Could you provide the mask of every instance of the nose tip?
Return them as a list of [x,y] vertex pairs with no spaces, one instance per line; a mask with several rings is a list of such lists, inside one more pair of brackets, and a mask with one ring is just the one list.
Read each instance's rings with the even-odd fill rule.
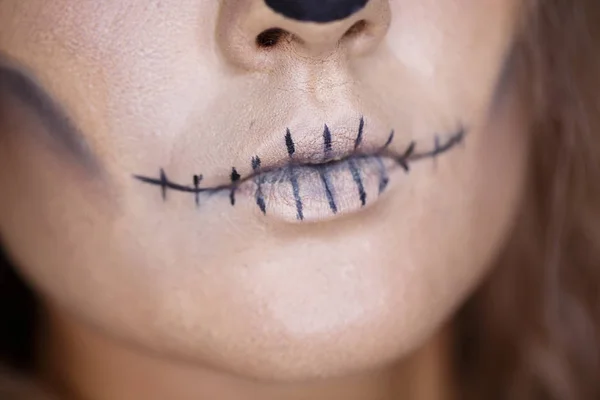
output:
[[275,12],[288,18],[300,21],[309,22],[324,23],[331,22],[347,18],[356,13],[365,7],[369,0],[265,0],[266,4]]
[[[391,21],[391,13],[388,0],[220,0],[220,10],[216,30],[217,47],[225,61],[239,68],[250,70],[271,69],[282,63],[301,62],[318,59],[331,58],[350,60],[354,57],[366,54],[379,46],[386,34]],[[338,52],[341,57],[335,57]]]

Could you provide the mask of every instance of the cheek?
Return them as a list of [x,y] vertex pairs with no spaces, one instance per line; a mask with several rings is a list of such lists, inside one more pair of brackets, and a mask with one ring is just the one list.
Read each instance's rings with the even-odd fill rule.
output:
[[432,107],[439,109],[432,117],[439,118],[442,113],[451,118],[479,115],[489,108],[488,102],[494,90],[497,79],[498,65],[502,65],[511,48],[515,30],[524,7],[514,0],[483,2],[469,0],[451,1],[425,0],[417,2],[404,2],[393,4],[394,17],[387,41],[388,49],[401,67],[387,76],[395,76],[406,92],[410,92],[411,103],[421,100],[429,107],[416,107],[421,119],[431,120],[432,116],[426,110]]
[[504,104],[495,110],[491,119],[484,124],[474,126],[462,149],[433,165],[429,166],[423,177],[417,179],[415,193],[419,193],[419,202],[413,205],[414,224],[407,242],[411,244],[404,250],[416,257],[415,263],[422,272],[428,283],[422,286],[437,294],[429,298],[446,299],[447,305],[437,305],[439,311],[448,312],[447,304],[458,304],[485,273],[502,247],[512,227],[523,194],[527,168],[528,138],[523,117]]

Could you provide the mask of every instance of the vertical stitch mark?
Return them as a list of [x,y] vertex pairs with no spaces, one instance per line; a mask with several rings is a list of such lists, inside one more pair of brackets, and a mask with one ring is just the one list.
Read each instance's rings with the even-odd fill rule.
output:
[[[262,185],[264,178],[259,176],[256,181],[257,186],[256,193],[256,203],[261,211],[262,213],[266,215],[266,205],[264,200],[264,196],[262,190]],[[261,164],[261,160],[258,156],[252,157],[252,167],[253,171],[257,172],[260,168]]]
[[433,156],[436,157],[441,152],[440,149],[441,149],[439,135],[436,134],[434,138],[434,147]]
[[442,153],[441,148],[439,135],[437,134],[435,134],[434,139],[434,149],[432,153],[434,167],[437,167],[437,156]]
[[303,205],[302,200],[300,196],[300,192],[298,180],[296,175],[296,171],[297,167],[293,166],[290,166],[290,181],[292,186],[293,194],[295,201],[297,212],[296,218],[301,221],[304,219],[303,209]]
[[385,144],[384,143],[383,149],[387,149],[392,142],[394,138],[395,132],[396,131],[392,130]]
[[163,168],[161,168],[160,171],[160,184],[162,196],[163,201],[166,201],[167,194],[168,180],[168,179],[165,172]]
[[332,148],[332,142],[331,133],[329,128],[325,123],[323,135],[324,143],[324,149],[325,159],[327,160],[331,158]]
[[388,177],[386,169],[381,158],[382,157],[377,157],[376,160],[378,166],[379,172],[379,194],[383,193],[387,187],[389,183],[389,177]]
[[256,156],[252,158],[252,168],[255,172],[259,169],[261,165],[261,161],[259,157],[257,156]]
[[193,178],[193,182],[195,193],[194,192],[195,199],[195,203],[197,207],[200,205],[200,192],[199,187],[200,183],[204,176],[200,175],[194,175]]
[[287,150],[289,156],[292,157],[295,152],[295,145],[289,129],[288,128],[285,137],[285,139]]
[[416,145],[415,141],[411,142],[406,151],[399,157],[396,160],[400,166],[404,169],[406,173],[410,172],[410,168],[408,163],[410,159],[410,157],[413,155]]
[[240,175],[237,171],[235,167],[233,167],[232,170],[231,175],[231,179],[232,183],[234,183],[240,180],[241,176]]
[[329,206],[333,214],[337,214],[338,210],[335,200],[330,180],[328,174],[324,168],[319,168],[319,174],[321,178],[325,191],[328,200]]
[[259,207],[259,208],[264,215],[266,215],[266,205],[263,196],[261,192],[260,197],[257,193],[257,204]]
[[[290,182],[291,184],[297,212],[296,218],[300,221],[304,219],[303,209],[303,205],[302,200],[300,194],[300,190],[298,180],[296,174],[296,169],[293,165],[289,167]],[[295,152],[295,146],[290,132],[288,128],[285,139],[289,157],[292,158]]]
[[456,144],[459,144],[463,146],[464,148],[465,143],[464,138],[466,133],[466,129],[462,123],[460,124],[457,132],[453,139]]
[[354,160],[350,159],[349,162],[349,168],[352,175],[353,179],[357,186],[360,200],[362,206],[366,206],[366,194],[360,172]]
[[355,144],[354,149],[356,150],[361,145],[363,137],[364,125],[364,119],[362,116],[360,119],[358,132],[357,136],[355,140]]
[[234,206],[236,201],[235,197],[235,193],[237,188],[236,184],[240,179],[241,177],[237,171],[235,167],[233,167],[232,170],[230,178],[232,183],[232,188],[230,192],[230,202],[232,206]]

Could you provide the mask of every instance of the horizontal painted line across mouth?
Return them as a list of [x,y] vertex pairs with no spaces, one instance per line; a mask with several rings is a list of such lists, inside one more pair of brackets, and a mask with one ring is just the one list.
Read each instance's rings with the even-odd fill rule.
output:
[[292,170],[310,169],[322,171],[328,168],[336,168],[343,163],[347,163],[353,160],[357,162],[363,160],[391,159],[406,171],[410,170],[410,163],[428,158],[433,158],[451,149],[462,142],[466,134],[465,129],[461,127],[458,131],[441,141],[438,136],[435,137],[433,146],[424,151],[417,151],[415,142],[411,142],[403,153],[399,154],[388,151],[389,140],[381,150],[373,154],[354,154],[339,160],[330,160],[320,163],[308,162],[301,162],[291,157],[279,165],[263,168],[259,156],[252,157],[251,162],[253,172],[244,178],[240,176],[235,168],[231,169],[231,183],[209,187],[200,187],[203,175],[192,175],[192,185],[179,184],[170,180],[162,167],[157,178],[139,175],[132,176],[139,181],[160,187],[164,199],[166,199],[167,190],[171,190],[198,195],[203,194],[212,194],[227,191],[235,191],[246,182],[269,179],[273,181],[278,174],[285,174]]
[[[224,191],[234,190],[238,188],[248,181],[256,181],[260,180],[266,183],[273,183],[281,180],[281,177],[287,175],[292,171],[301,174],[303,170],[316,171],[332,170],[342,168],[351,161],[358,162],[372,160],[389,159],[394,161],[400,166],[408,171],[409,158],[410,154],[400,156],[389,154],[356,154],[337,160],[331,160],[318,163],[313,162],[303,163],[291,160],[276,166],[265,168],[260,168],[260,161],[257,162],[257,158],[252,159],[255,167],[253,173],[242,179],[238,179],[228,184],[221,185],[210,187],[198,187],[203,177],[196,174],[193,179],[194,183],[193,186],[178,184],[168,179],[166,172],[161,168],[159,178],[152,178],[134,174],[134,178],[145,183],[163,186],[169,189],[192,194],[199,193],[209,194]],[[408,150],[415,149],[412,145]]]

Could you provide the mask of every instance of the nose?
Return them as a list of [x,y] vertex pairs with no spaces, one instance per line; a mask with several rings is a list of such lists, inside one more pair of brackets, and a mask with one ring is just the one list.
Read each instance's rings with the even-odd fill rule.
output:
[[369,0],[265,0],[267,5],[276,12],[288,18],[303,21],[325,23],[347,18],[364,8]]
[[334,53],[342,53],[347,57],[359,56],[374,50],[379,46],[386,34],[391,20],[391,13],[388,0],[221,0],[216,33],[216,40],[220,51],[228,61],[241,68],[255,70],[275,66],[279,61],[304,58],[316,59],[330,56]]

